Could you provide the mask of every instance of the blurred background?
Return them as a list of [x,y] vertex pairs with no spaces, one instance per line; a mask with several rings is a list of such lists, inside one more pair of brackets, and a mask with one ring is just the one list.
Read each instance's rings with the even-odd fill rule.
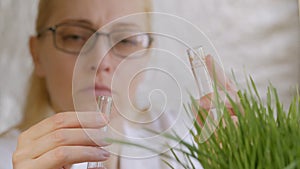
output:
[[[175,0],[154,0],[154,11],[166,13],[178,16],[183,18],[195,25],[209,38],[215,47],[226,72],[230,75],[233,69],[241,86],[245,86],[245,75],[251,75],[254,79],[261,94],[265,94],[266,89],[269,83],[272,83],[278,90],[281,99],[287,105],[300,81],[300,53],[299,55],[300,41],[299,8],[297,0],[251,0],[246,1],[236,0],[228,0],[224,1],[212,0],[208,1],[200,0],[187,0],[183,1]],[[22,105],[25,99],[28,77],[32,70],[32,64],[29,53],[28,46],[28,37],[34,33],[34,25],[36,14],[37,4],[38,0],[0,0],[0,31],[1,35],[0,46],[0,75],[1,79],[0,88],[0,133],[17,124],[22,119]],[[191,79],[185,83],[193,83]],[[185,79],[184,75],[181,79]]]

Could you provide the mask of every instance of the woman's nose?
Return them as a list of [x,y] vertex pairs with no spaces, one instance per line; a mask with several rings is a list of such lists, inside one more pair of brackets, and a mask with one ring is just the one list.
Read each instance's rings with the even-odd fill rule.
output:
[[111,52],[108,52],[106,56],[105,54],[105,56],[101,58],[100,63],[97,70],[97,73],[104,72],[109,73],[111,72],[113,68],[113,64],[112,59]]
[[95,69],[92,71],[96,71],[95,77],[94,77],[97,83],[98,82],[103,83],[105,81],[109,81],[109,80],[112,76],[113,75],[113,71],[114,67],[112,57],[110,53],[110,52],[103,57],[101,57],[101,60],[97,63],[99,63],[97,68],[96,66]]
[[91,54],[94,59],[93,63],[90,64],[95,65],[97,66],[93,69],[97,71],[97,74],[102,73],[111,73],[113,70],[114,65],[113,64],[113,60],[112,56],[111,47],[108,42],[106,38],[102,37],[99,37],[98,40],[94,46],[92,50]]

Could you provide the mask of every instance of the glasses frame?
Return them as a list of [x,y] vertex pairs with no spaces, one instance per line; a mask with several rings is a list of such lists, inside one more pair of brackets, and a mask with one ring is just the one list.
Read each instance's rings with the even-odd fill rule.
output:
[[[52,32],[53,40],[53,44],[55,48],[63,52],[74,55],[79,55],[82,49],[81,48],[79,52],[75,52],[69,51],[63,48],[59,47],[59,45],[57,45],[56,34],[58,28],[62,26],[74,26],[89,30],[89,31],[93,32],[92,36],[96,36],[96,38],[92,46],[86,51],[84,52],[87,52],[92,49],[98,40],[99,36],[103,36],[107,37],[109,42],[111,46],[113,45],[111,39],[111,34],[118,32],[118,33],[123,31],[113,31],[108,33],[104,32],[100,32],[90,27],[75,23],[61,23],[59,24],[45,28],[38,32],[36,36],[38,38],[42,37],[45,32],[50,31]],[[151,47],[154,40],[150,33],[137,33],[140,35],[147,35],[149,39],[148,45],[145,49],[149,48]],[[123,58],[128,56],[126,56],[122,55],[115,51],[113,47],[112,46],[112,50],[114,54],[114,55]],[[116,45],[115,43],[114,45]]]

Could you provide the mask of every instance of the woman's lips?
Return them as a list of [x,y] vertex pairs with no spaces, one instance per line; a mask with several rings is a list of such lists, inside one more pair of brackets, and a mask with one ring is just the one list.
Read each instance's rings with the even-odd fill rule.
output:
[[110,90],[102,89],[95,89],[95,96],[111,96],[111,91]]
[[88,92],[85,94],[88,94],[92,96],[93,95],[97,97],[100,96],[112,96],[112,92],[111,89],[105,86],[99,85],[95,85],[95,87],[89,87],[82,90],[84,92]]
[[95,92],[95,96],[111,96],[112,94],[110,93],[112,93],[110,88],[107,87],[102,85],[95,85],[94,92]]

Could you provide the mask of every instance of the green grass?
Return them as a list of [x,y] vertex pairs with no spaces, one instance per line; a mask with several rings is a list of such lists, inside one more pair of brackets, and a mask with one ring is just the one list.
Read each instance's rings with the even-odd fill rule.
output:
[[[203,139],[201,133],[203,128],[195,119],[193,127],[190,132],[194,139],[194,142],[187,142],[181,139],[175,132],[171,134],[164,134],[163,136],[170,140],[178,141],[180,146],[170,148],[170,154],[161,154],[163,160],[170,168],[174,168],[169,161],[175,160],[184,168],[195,168],[201,164],[204,169],[300,169],[300,101],[299,92],[295,93],[295,96],[291,102],[289,108],[285,110],[278,96],[276,89],[270,84],[266,95],[267,99],[264,103],[259,95],[253,80],[250,78],[247,89],[238,91],[238,101],[233,101],[228,95],[227,97],[238,119],[238,124],[234,123],[230,115],[222,101],[215,87],[216,96],[214,102],[218,116],[223,118],[221,120],[216,129],[208,139]],[[197,110],[198,116],[204,121],[204,114],[209,114],[206,110],[199,108],[195,99],[191,98],[191,104],[184,107],[190,116],[192,108]],[[113,140],[113,142],[135,146],[153,151],[156,151],[146,146],[125,142]]]
[[[218,95],[215,103],[218,115],[223,115],[222,121],[212,136],[203,143],[201,136],[202,128],[195,120],[194,125],[194,130],[190,131],[194,138],[195,142],[191,143],[181,141],[180,143],[183,148],[179,149],[174,148],[170,150],[177,161],[181,163],[184,168],[194,168],[196,162],[202,165],[204,169],[300,169],[300,104],[299,93],[296,94],[289,107],[288,111],[285,111],[282,104],[279,99],[276,89],[271,84],[268,88],[266,104],[263,102],[258,93],[255,84],[251,78],[247,90],[238,92],[238,103],[233,101],[229,96],[227,96],[238,118],[238,122],[236,125],[232,120],[230,114],[225,107]],[[208,112],[200,108],[192,97],[192,104],[187,107],[186,111],[190,113],[193,106],[198,112],[200,119],[204,119],[202,115]],[[187,164],[182,164],[183,159],[176,158],[183,154],[189,163]],[[179,137],[169,135],[168,138],[175,140],[180,140]]]

